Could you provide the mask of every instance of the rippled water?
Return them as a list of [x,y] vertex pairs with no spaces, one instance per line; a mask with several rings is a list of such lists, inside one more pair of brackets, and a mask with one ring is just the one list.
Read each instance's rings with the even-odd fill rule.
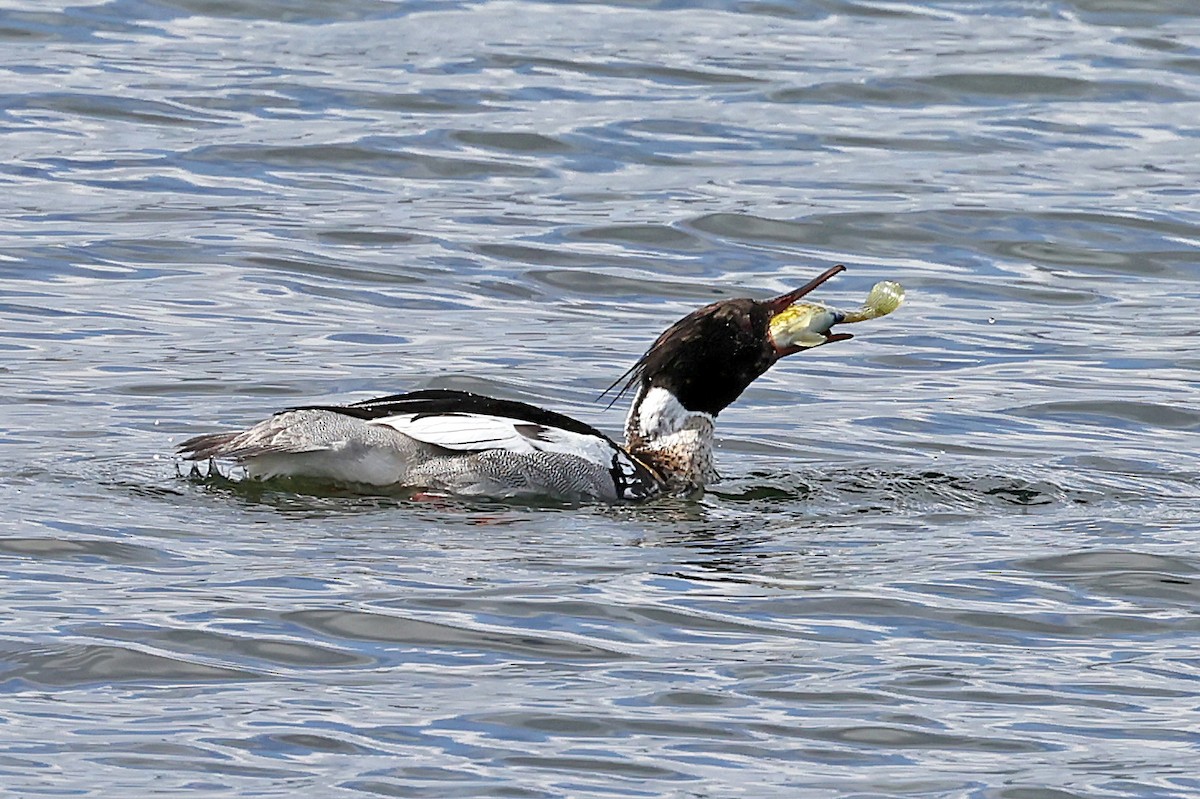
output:
[[[18,0],[0,10],[0,187],[0,592],[0,791],[9,796],[850,797],[1180,797],[1200,794],[1200,557],[1196,306],[1200,299],[1200,7],[1185,1],[625,3],[128,0],[79,4]],[[288,404],[343,401],[427,386],[465,387],[547,405],[618,432],[624,410],[594,400],[669,322],[714,297],[779,293],[838,261],[851,267],[822,297],[849,305],[879,278],[904,282],[910,301],[896,316],[857,329],[859,339],[782,362],[720,419],[722,482],[703,498],[616,508],[434,503],[179,476],[169,452],[182,436],[250,422]]]

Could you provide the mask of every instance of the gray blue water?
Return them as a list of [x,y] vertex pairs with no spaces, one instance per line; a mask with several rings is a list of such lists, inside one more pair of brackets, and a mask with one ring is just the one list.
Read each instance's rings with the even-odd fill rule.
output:
[[[1200,354],[1200,6],[1188,0],[683,2],[580,3],[260,0],[9,0],[0,11],[0,796],[10,797],[635,797],[1091,799],[1200,796]],[[719,296],[768,296],[799,285],[834,262],[850,267],[820,297],[850,306],[878,279],[902,281],[909,302],[892,317],[856,327],[857,339],[783,361],[719,419],[721,483],[703,497],[616,508],[429,502],[188,477],[170,455],[183,436],[249,423],[290,404],[349,401],[428,386],[468,388],[549,406],[619,434],[624,409],[595,399],[671,321]]]

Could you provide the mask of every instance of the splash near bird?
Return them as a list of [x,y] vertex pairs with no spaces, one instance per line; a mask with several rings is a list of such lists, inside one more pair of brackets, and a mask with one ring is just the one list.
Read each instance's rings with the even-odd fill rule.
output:
[[733,299],[718,301],[690,313],[667,329],[631,368],[608,388],[633,393],[622,445],[582,421],[528,404],[453,390],[429,389],[336,406],[316,405],[286,409],[242,431],[203,434],[184,441],[177,449],[186,461],[225,459],[241,463],[254,480],[289,476],[380,486],[400,486],[455,495],[498,498],[539,497],[573,501],[635,502],[663,494],[696,491],[717,478],[713,462],[715,419],[758,377],[784,357],[853,336],[832,330],[834,326],[870,320],[895,312],[904,299],[904,289],[893,281],[877,282],[860,308],[845,311],[802,299],[846,267],[838,265],[795,290],[769,300]]

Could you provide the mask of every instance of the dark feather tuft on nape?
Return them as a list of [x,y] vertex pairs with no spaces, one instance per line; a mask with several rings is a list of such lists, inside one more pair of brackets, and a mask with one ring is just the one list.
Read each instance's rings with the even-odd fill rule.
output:
[[771,312],[766,303],[750,299],[730,299],[711,304],[689,314],[667,329],[628,371],[619,377],[600,397],[606,396],[619,386],[609,406],[636,386],[661,387],[669,391],[689,410],[717,414],[739,396],[746,386],[770,367],[778,358],[767,333]]
[[619,384],[624,383],[607,404],[604,409],[609,409],[619,400],[628,393],[633,386],[640,381],[645,362],[645,354],[636,363],[614,381],[596,398],[601,401],[612,392]]

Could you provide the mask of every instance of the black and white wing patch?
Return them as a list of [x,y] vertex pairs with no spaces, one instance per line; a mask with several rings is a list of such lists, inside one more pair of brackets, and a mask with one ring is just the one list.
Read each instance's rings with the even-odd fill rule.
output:
[[568,416],[517,401],[498,399],[461,391],[441,389],[429,389],[372,399],[345,406],[310,406],[315,409],[326,410],[362,419],[368,424],[390,427],[414,439],[433,445],[456,451],[477,451],[502,449],[525,453],[552,452],[576,455],[606,467],[619,446],[600,431]]
[[617,496],[624,500],[633,501],[645,500],[661,492],[663,481],[648,467],[625,451],[619,448],[614,452],[609,472],[613,481]]
[[389,415],[370,420],[367,424],[387,426],[409,437],[428,444],[456,451],[474,451],[501,449],[519,453],[558,452],[578,455],[594,462],[605,463],[612,452],[611,442],[606,439],[503,416],[473,413],[425,413]]

